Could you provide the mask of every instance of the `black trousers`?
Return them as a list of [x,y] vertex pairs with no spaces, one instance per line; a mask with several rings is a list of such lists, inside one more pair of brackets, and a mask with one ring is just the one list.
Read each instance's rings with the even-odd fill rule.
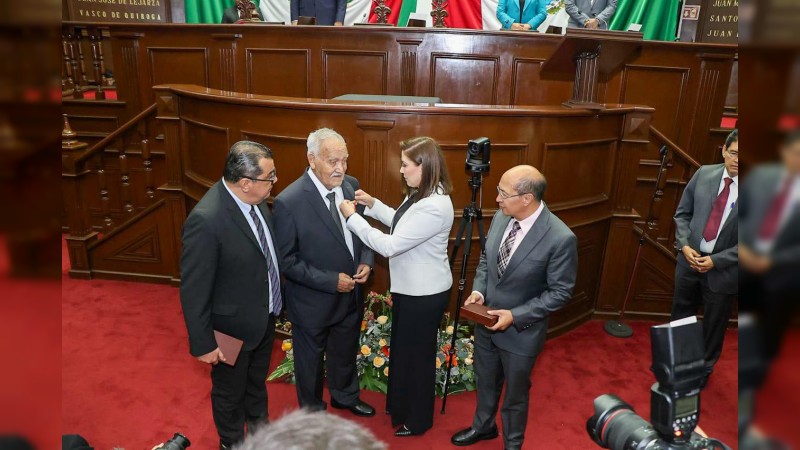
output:
[[333,400],[344,405],[352,405],[358,400],[359,388],[356,367],[356,359],[360,330],[360,319],[358,311],[354,307],[352,312],[348,313],[342,321],[331,326],[322,328],[309,328],[293,323],[292,334],[295,363],[295,377],[299,406],[313,411],[325,410],[328,405],[322,400],[324,372],[327,368],[328,387]]
[[389,380],[387,398],[387,409],[391,414],[393,427],[403,424],[414,433],[423,433],[432,427],[435,401],[435,361],[437,350],[437,334],[449,297],[449,290],[440,293],[424,296],[411,296],[393,293],[393,312],[390,342],[391,348],[389,367]]
[[274,338],[275,317],[269,314],[267,330],[262,340],[253,350],[241,352],[234,366],[222,363],[212,366],[211,372],[212,386],[211,395],[213,418],[222,444],[230,447],[243,439],[245,421],[258,422],[266,420],[268,416],[268,398],[266,384]]
[[675,279],[675,285],[672,308],[672,321],[698,314],[700,306],[703,305],[703,329],[705,349],[706,372],[710,374],[713,370],[714,365],[720,357],[728,321],[732,312],[735,295],[713,292],[709,287],[706,274],[694,271],[679,262],[676,266]]
[[537,356],[525,356],[512,353],[495,346],[485,329],[475,330],[475,369],[477,393],[477,406],[471,427],[482,434],[496,428],[496,416],[504,383],[506,387],[501,413],[505,449],[521,450],[527,423],[532,372]]

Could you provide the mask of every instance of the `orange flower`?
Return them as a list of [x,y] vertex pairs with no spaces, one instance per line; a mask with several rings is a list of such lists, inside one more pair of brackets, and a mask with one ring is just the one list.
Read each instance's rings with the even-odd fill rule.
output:
[[360,331],[363,332],[366,330],[367,322],[364,320],[362,320],[361,325]]

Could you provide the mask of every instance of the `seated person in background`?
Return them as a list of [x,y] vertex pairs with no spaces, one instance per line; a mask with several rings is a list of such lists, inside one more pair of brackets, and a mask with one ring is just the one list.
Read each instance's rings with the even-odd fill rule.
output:
[[299,16],[316,17],[316,25],[326,25],[343,26],[347,3],[347,0],[290,0],[290,9],[292,25],[297,25]]
[[507,29],[521,31],[525,31],[538,28],[547,16],[545,0],[499,0],[496,12],[496,16],[501,22],[503,29]]
[[565,9],[570,17],[568,26],[572,28],[602,29],[607,30],[610,22],[616,10],[617,4],[617,0],[565,0]]
[[272,423],[263,425],[247,436],[240,446],[235,450],[284,450],[289,449],[300,450],[387,450],[386,444],[378,440],[371,431],[356,423],[332,414],[327,414],[323,412],[311,412],[304,410],[298,410],[284,416]]

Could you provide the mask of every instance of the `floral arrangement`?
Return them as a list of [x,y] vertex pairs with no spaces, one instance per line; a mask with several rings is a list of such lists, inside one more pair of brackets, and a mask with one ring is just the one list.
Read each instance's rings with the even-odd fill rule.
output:
[[559,11],[564,8],[564,0],[553,0],[546,6],[546,10],[547,14],[555,14]]
[[[392,298],[390,293],[380,294],[372,290],[368,296],[367,302],[361,324],[361,332],[356,364],[360,388],[385,393],[388,386],[392,317]],[[469,327],[461,324],[457,330],[456,351],[452,354],[449,394],[475,390],[475,379],[473,367],[474,339],[469,333]],[[445,314],[437,336],[436,375],[436,394],[442,397],[446,379],[447,363],[453,333],[456,331],[450,323],[449,314]],[[294,384],[294,364],[292,342],[290,338],[282,342],[281,348],[285,353],[284,359],[268,377],[268,381],[284,379]],[[287,322],[281,325],[284,331],[291,330],[291,324]]]

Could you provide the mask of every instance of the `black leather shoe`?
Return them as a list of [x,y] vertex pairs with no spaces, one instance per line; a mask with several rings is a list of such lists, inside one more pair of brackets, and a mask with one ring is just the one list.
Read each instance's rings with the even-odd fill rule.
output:
[[451,439],[451,444],[458,446],[469,446],[481,440],[490,440],[498,437],[498,432],[496,428],[484,433],[480,433],[472,428],[471,427],[460,431],[454,434]]
[[347,409],[355,415],[364,417],[375,416],[375,410],[373,407],[357,398],[355,403],[349,406],[339,403],[331,398],[331,407],[338,409]]

